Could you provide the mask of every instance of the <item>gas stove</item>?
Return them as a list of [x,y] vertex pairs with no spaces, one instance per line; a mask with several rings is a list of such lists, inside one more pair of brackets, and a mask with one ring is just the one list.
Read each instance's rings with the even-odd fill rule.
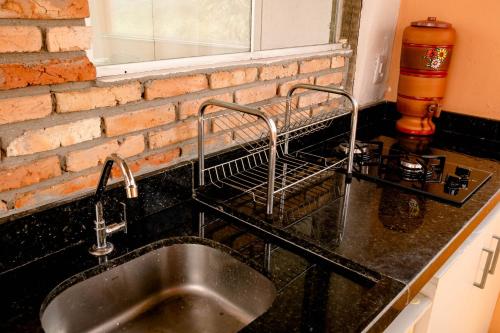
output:
[[[430,146],[430,139],[422,137],[402,137],[397,140],[386,136],[381,136],[373,140],[357,140],[354,155],[354,176],[388,184],[418,193],[450,204],[462,205],[491,177],[492,173],[452,162],[454,153],[450,152],[436,154]],[[336,138],[304,149],[299,153],[314,157],[318,157],[322,163],[327,163],[346,157],[349,151],[348,141]]]

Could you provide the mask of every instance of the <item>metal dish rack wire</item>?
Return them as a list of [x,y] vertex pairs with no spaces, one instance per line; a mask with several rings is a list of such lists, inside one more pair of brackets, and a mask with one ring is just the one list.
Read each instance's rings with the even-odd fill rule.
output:
[[[304,84],[298,84],[290,88],[287,96],[271,103],[249,106],[209,99],[200,106],[198,120],[198,148],[199,168],[198,173],[200,187],[208,183],[220,187],[225,185],[251,195],[256,203],[265,205],[267,214],[272,215],[275,200],[282,199],[286,193],[298,191],[302,187],[319,178],[326,171],[338,168],[347,163],[347,176],[352,176],[353,156],[357,123],[358,103],[348,92],[337,88]],[[300,155],[289,152],[289,141],[330,126],[333,120],[348,113],[352,114],[349,144],[351,149],[346,157],[333,162],[310,160]],[[207,127],[214,133],[225,132],[231,133],[233,141],[246,150],[247,154],[229,161],[205,168],[205,138]],[[352,107],[346,107],[340,102],[343,95],[350,103]],[[299,89],[310,92],[293,95]],[[335,99],[330,99],[330,94],[338,95]]]
[[[279,227],[285,230],[294,225],[303,218],[325,205],[330,204],[344,197],[344,193],[343,189],[345,185],[344,179],[342,175],[338,174],[338,177],[332,177],[323,173],[324,177],[306,180],[300,184],[301,190],[292,192],[283,191],[279,200],[274,201],[273,219],[274,225]],[[236,195],[232,195],[217,202],[230,208],[231,214],[246,215],[258,220],[266,220],[266,206],[252,198],[251,194],[247,193],[241,193]]]

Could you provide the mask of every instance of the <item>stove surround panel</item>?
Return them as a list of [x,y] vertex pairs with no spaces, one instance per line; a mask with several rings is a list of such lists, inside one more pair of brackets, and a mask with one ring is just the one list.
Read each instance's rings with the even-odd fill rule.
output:
[[[355,153],[353,175],[357,177],[387,184],[424,195],[450,204],[461,205],[467,201],[481,186],[491,178],[492,173],[452,162],[457,153],[437,151],[431,147],[429,139],[405,137],[399,140],[385,136],[380,136],[372,140],[357,140]],[[327,163],[342,158],[348,151],[344,138],[336,138],[302,149],[300,153],[321,158]]]

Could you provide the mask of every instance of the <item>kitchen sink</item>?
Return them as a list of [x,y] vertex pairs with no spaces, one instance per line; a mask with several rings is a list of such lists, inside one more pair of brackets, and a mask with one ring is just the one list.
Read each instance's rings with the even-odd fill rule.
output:
[[225,332],[236,332],[264,313],[272,304],[276,295],[276,289],[272,282],[262,274],[223,251],[206,245],[189,243],[169,245],[158,248],[108,270],[79,282],[64,290],[48,301],[41,311],[42,326],[47,333],[56,332]]

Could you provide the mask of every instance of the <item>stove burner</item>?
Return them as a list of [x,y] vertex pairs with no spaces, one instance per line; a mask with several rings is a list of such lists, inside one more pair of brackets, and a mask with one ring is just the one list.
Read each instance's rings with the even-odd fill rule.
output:
[[[379,182],[391,185],[449,203],[461,205],[475,193],[479,187],[492,177],[490,172],[470,168],[447,161],[446,155],[434,155],[434,149],[427,145],[424,150],[419,144],[420,140],[410,140],[398,141],[381,135],[372,141],[355,141],[353,173],[355,177]],[[328,140],[312,146],[304,151],[305,156],[313,157],[320,163],[330,163],[344,159],[342,166],[342,172],[346,171],[348,165],[347,156],[350,149],[347,136],[333,140]],[[448,152],[449,156],[455,158],[456,153]]]
[[[371,150],[369,144],[367,143],[356,140],[355,142],[354,157],[355,162],[360,163],[367,162],[371,160],[372,158]],[[338,152],[343,154],[344,155],[348,155],[349,153],[349,143],[347,142],[342,142],[337,146],[337,150]]]
[[[355,147],[354,154],[364,154],[369,152],[369,149],[368,144],[357,140],[355,142]],[[347,142],[343,142],[338,145],[338,150],[343,153],[347,155],[349,151],[349,143]]]
[[409,155],[411,156],[404,156],[400,158],[399,163],[399,169],[402,179],[409,181],[425,180],[426,181],[431,179],[433,174],[433,170],[425,166],[424,162],[419,160],[418,157]]

